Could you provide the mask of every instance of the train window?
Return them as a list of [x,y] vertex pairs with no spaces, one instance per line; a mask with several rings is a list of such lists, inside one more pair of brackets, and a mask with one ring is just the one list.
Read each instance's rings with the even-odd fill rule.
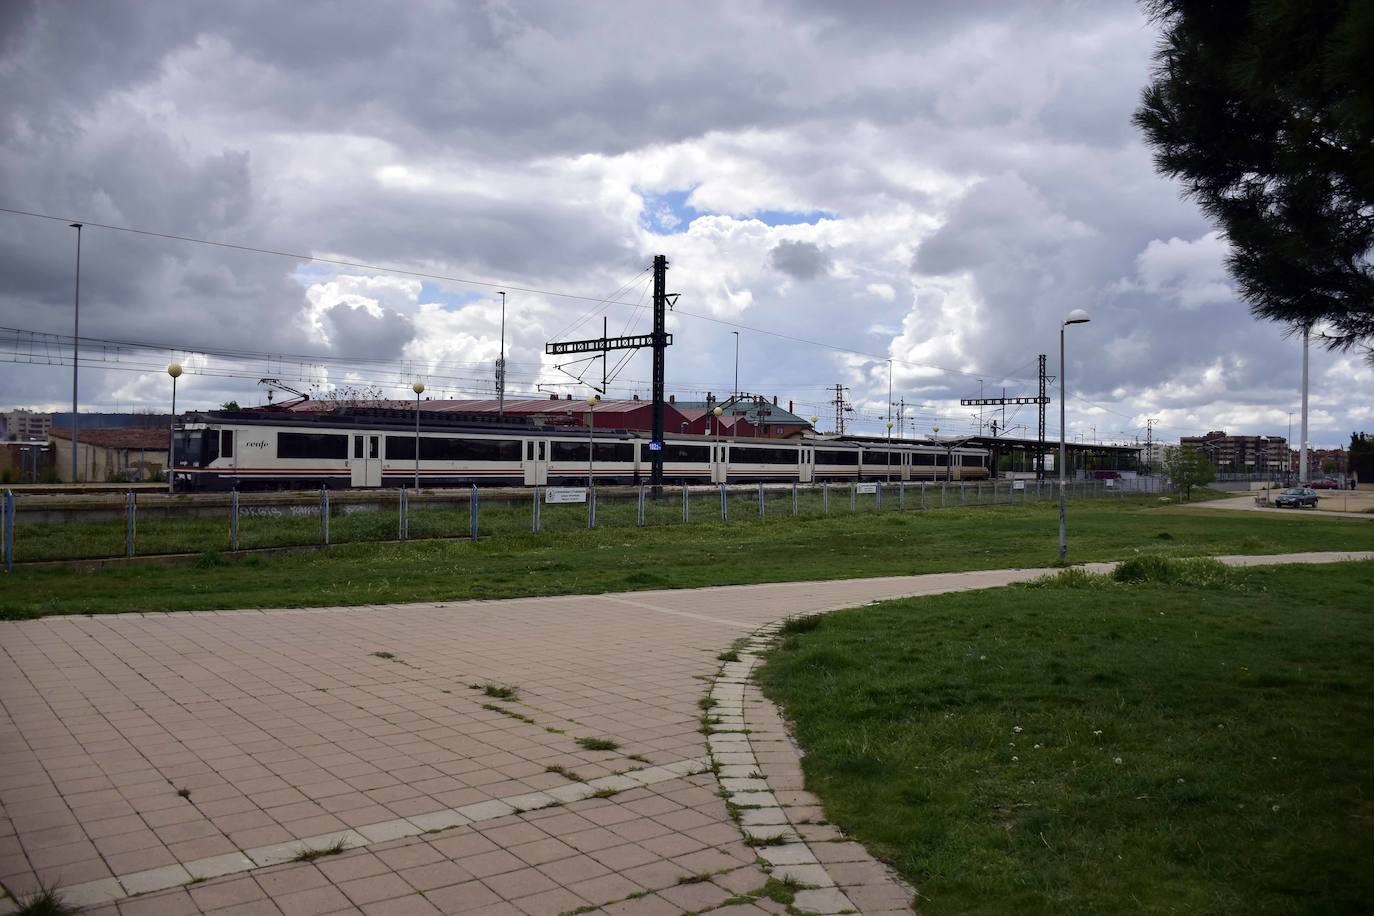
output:
[[545,459],[545,451],[546,443],[542,441],[538,443],[538,457],[541,461]]
[[363,436],[357,434],[354,438],[353,458],[357,459],[361,459],[364,457],[363,448]]
[[[519,461],[521,454],[520,440],[469,439],[422,437],[420,441],[420,459],[428,461]],[[388,460],[415,460],[414,437],[388,436],[386,444]]]
[[940,463],[937,459],[941,457],[933,453],[912,453],[912,464],[915,466],[934,466]]
[[599,462],[634,462],[634,446],[630,443],[604,443],[598,442],[595,447],[594,454],[595,460]]
[[277,457],[289,459],[345,459],[348,454],[348,435],[336,434],[294,433],[283,432],[278,434]]
[[586,462],[588,454],[588,445],[583,442],[574,442],[552,441],[550,445],[550,461],[577,461]]
[[961,466],[970,467],[982,467],[984,461],[983,456],[977,455],[965,455],[960,456],[961,460],[960,462]]
[[767,448],[732,446],[731,451],[732,460],[739,463],[793,465],[797,463],[797,453],[796,449],[778,448]]
[[221,430],[221,450],[220,448],[221,457],[228,458],[232,458],[234,454],[233,448],[234,438],[234,432],[231,430]]
[[858,465],[858,451],[821,450],[816,451],[815,463],[819,465]]
[[704,445],[700,446],[668,442],[664,444],[662,454],[664,462],[691,462],[708,463],[710,459],[710,448]]
[[534,449],[535,445],[533,441],[526,442],[527,447],[526,450],[526,460],[530,461],[534,461]]
[[380,449],[379,445],[380,441],[380,436],[369,436],[369,452],[368,457],[371,459],[378,459],[380,456]]

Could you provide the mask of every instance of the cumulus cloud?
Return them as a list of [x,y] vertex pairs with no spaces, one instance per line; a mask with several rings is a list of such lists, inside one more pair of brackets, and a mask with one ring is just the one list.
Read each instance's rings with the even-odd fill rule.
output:
[[[354,0],[192,7],[166,0],[73,7],[25,0],[0,11],[0,206],[431,274],[430,279],[87,228],[82,251],[82,333],[168,345],[180,359],[200,347],[239,347],[307,358],[280,364],[309,377],[312,357],[357,357],[353,372],[404,391],[417,374],[447,394],[488,393],[501,335],[499,288],[507,291],[506,349],[512,385],[523,391],[570,378],[542,353],[545,340],[645,328],[645,269],[654,253],[670,257],[669,290],[683,294],[670,322],[669,387],[686,396],[733,385],[734,325],[762,329],[741,333],[741,387],[795,401],[802,412],[828,416],[826,387],[842,382],[865,411],[853,428],[879,432],[890,358],[897,396],[919,404],[919,429],[965,430],[971,421],[957,400],[986,385],[1027,393],[1038,353],[1055,353],[1061,315],[1082,306],[1094,321],[1071,331],[1069,427],[1133,430],[1153,415],[1179,435],[1241,422],[1269,434],[1297,401],[1297,345],[1277,328],[1253,321],[1225,278],[1225,243],[1153,168],[1129,122],[1156,38],[1137,6],[1098,0],[1060,4],[910,2],[845,6],[799,0],[661,6],[652,27],[690,51],[665,56],[653,50],[632,2],[580,5],[543,0],[409,7],[402,13]],[[0,324],[58,332],[70,330],[74,236],[64,223],[0,217]],[[1337,442],[1366,419],[1374,382],[1357,363],[1314,349],[1315,441]],[[82,397],[93,406],[162,403],[165,375],[85,368]],[[24,365],[7,374],[5,403],[57,408],[70,395],[65,371]],[[194,404],[253,399],[253,379],[188,378],[179,393]],[[648,392],[647,352],[624,365],[611,393]]]

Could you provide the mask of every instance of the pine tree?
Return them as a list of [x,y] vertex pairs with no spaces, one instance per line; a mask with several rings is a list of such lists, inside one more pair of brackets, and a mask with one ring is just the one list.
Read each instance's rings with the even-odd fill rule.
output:
[[1164,28],[1153,77],[1134,120],[1154,150],[1157,169],[1177,179],[1230,240],[1229,270],[1255,316],[1284,323],[1294,331],[1318,323],[1332,348],[1362,347],[1374,361],[1374,277],[1374,3],[1347,0],[1147,0],[1147,10]]

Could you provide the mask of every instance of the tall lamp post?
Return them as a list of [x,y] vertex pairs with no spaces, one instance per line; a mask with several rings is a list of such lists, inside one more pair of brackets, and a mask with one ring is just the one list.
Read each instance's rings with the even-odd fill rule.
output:
[[499,294],[501,298],[500,356],[497,369],[498,395],[498,417],[504,417],[504,401],[506,368],[504,356],[504,344],[506,297],[506,293],[502,290]]
[[588,435],[588,488],[590,492],[594,485],[594,441],[593,437],[595,424],[594,415],[595,405],[601,400],[599,393],[587,398],[586,402],[589,408]]
[[887,438],[887,469],[885,482],[890,483],[891,463],[891,432],[893,425],[890,419],[886,422]]
[[735,346],[735,361],[734,384],[732,396],[738,396],[739,392],[739,385],[738,381],[739,369],[739,350],[740,336],[738,330],[731,333],[736,337]]
[[166,371],[172,380],[172,413],[169,431],[168,480],[168,492],[172,494],[175,490],[175,446],[176,396],[177,380],[182,373],[182,366],[176,362],[172,362],[168,366]]
[[72,484],[78,481],[78,384],[79,356],[79,299],[81,244],[83,223],[72,223],[69,227],[75,229],[77,234],[75,280],[74,311],[73,367],[72,416]]
[[1066,385],[1065,380],[1065,330],[1068,325],[1090,322],[1090,316],[1082,309],[1075,309],[1061,322],[1060,335],[1060,430],[1059,457],[1059,547],[1058,556],[1061,561],[1065,559],[1067,552],[1066,527],[1066,500],[1065,487],[1066,483],[1065,400]]
[[420,397],[425,389],[424,384],[417,381],[411,386],[416,396],[415,420],[414,467],[414,488],[419,491],[420,470]]
[[717,458],[723,468],[728,467],[721,445],[720,438],[720,419],[723,413],[723,408],[717,405],[712,411],[712,415],[714,419]]

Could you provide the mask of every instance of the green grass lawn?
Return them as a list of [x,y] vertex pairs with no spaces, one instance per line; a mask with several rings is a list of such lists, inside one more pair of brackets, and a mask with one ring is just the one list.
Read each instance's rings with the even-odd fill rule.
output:
[[[104,502],[119,517],[101,521],[40,521],[41,511],[27,511],[21,501],[16,517],[16,557],[20,562],[125,557],[127,528],[121,495]],[[164,517],[146,508],[136,515],[135,554],[150,555],[229,549],[229,511],[227,494],[207,494],[202,498],[219,502],[210,516],[191,516],[189,503],[178,517]],[[289,505],[267,507],[278,515],[254,514],[263,508],[245,500],[239,519],[239,548],[244,549],[321,545],[322,541],[318,496],[298,493],[286,496]],[[330,544],[397,541],[400,521],[397,490],[341,494],[367,498],[363,504],[335,496],[329,524]],[[430,490],[410,502],[409,532],[411,539],[469,537],[472,523],[468,490]],[[923,496],[919,484],[909,484],[904,495],[892,484],[884,486],[884,511],[926,507],[986,505],[1009,500],[1007,482],[951,485],[928,484]],[[479,492],[477,525],[478,537],[503,537],[528,533],[532,526],[532,492],[484,489]],[[597,527],[628,528],[637,526],[637,497],[632,488],[609,487],[598,490]],[[586,504],[542,505],[541,528],[548,533],[579,531],[589,526]],[[646,500],[645,523],[651,527],[685,524],[681,489],[668,487],[666,499]],[[876,494],[854,494],[852,506],[849,485],[835,484],[828,493],[829,514],[878,512]],[[690,491],[686,524],[720,519],[722,510],[719,492],[700,488]],[[744,485],[727,491],[727,513],[730,520],[752,520],[761,516],[757,490]],[[785,487],[764,489],[763,517],[777,519],[793,515],[792,492]],[[797,516],[826,515],[827,499],[816,484],[798,488]]]
[[[545,521],[549,530],[537,536],[515,526],[478,542],[442,540],[340,544],[321,551],[239,557],[209,553],[193,561],[79,572],[66,569],[17,568],[0,591],[0,618],[19,618],[63,613],[337,605],[578,593],[1050,565],[1056,560],[1056,508],[1048,504],[898,513],[832,511],[831,515],[788,516],[770,506],[764,519],[734,506],[729,524],[695,521],[690,525],[602,527],[590,532],[567,518]],[[1363,520],[1219,512],[1163,506],[1153,499],[1116,499],[1075,503],[1070,513],[1071,560],[1121,559],[1140,551],[1167,554],[1267,553],[1327,549],[1374,549],[1374,526]]]
[[1229,570],[1207,560],[1143,570],[1143,581],[1122,582],[1072,571],[1043,584],[885,603],[805,621],[771,653],[760,675],[765,690],[797,725],[808,789],[820,795],[830,820],[855,836],[919,887],[918,909],[926,914],[1369,913],[1374,895],[1374,699],[1374,562]]

